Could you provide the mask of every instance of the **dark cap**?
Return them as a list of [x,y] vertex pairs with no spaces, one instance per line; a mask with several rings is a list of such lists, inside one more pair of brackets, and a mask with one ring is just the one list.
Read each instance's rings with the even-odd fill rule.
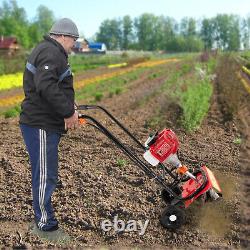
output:
[[50,32],[50,34],[61,35],[66,35],[71,36],[77,38],[79,37],[78,29],[76,25],[71,19],[67,18],[63,18],[55,22],[52,26]]

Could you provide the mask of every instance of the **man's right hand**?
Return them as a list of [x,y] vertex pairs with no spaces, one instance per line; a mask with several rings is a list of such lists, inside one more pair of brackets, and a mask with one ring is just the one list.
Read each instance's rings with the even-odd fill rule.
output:
[[64,118],[65,126],[65,130],[72,129],[74,129],[78,127],[79,126],[78,115],[79,115],[77,111],[75,111],[75,112],[72,116],[68,118]]

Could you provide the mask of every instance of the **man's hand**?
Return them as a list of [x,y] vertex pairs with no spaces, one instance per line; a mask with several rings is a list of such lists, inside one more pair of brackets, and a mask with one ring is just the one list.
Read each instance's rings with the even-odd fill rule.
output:
[[77,128],[79,124],[78,119],[78,113],[76,110],[75,112],[71,117],[67,118],[64,119],[65,125],[65,130],[72,129],[73,129]]

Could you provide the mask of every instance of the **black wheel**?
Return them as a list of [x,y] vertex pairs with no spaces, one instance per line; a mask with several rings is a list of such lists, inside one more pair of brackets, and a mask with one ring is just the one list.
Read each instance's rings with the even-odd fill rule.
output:
[[182,209],[173,205],[169,205],[169,206],[165,208],[161,216],[160,221],[161,225],[166,228],[171,229],[177,229],[181,227],[181,226],[184,222],[184,213]]

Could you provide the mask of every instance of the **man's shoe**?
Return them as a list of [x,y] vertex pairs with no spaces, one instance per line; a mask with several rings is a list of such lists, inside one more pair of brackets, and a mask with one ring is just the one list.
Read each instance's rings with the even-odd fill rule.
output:
[[54,243],[61,244],[69,243],[71,240],[70,236],[65,232],[64,231],[63,229],[59,228],[57,230],[53,231],[44,231],[39,229],[36,225],[37,224],[32,224],[34,225],[30,227],[30,232],[35,235],[43,239]]

